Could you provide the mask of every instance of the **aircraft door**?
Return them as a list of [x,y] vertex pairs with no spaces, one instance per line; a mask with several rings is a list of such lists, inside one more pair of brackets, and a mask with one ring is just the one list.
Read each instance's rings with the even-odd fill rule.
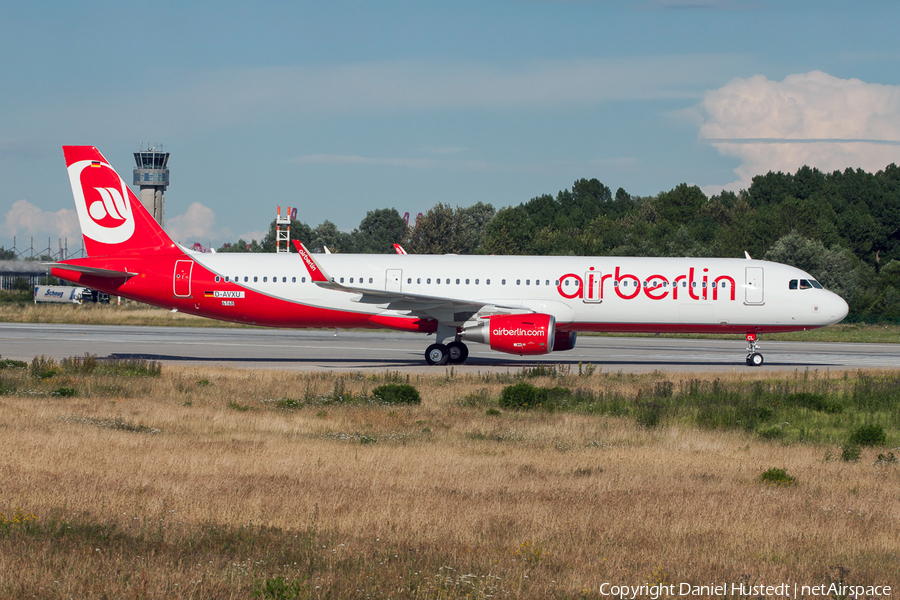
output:
[[402,277],[402,269],[386,269],[385,291],[401,291]]
[[173,280],[174,297],[191,297],[191,273],[194,262],[189,260],[181,260],[176,261]]
[[764,271],[762,267],[746,267],[746,274],[745,297],[745,304],[759,305],[764,304]]
[[603,302],[600,295],[601,287],[601,273],[598,271],[587,271],[584,276],[583,299],[584,303],[598,303]]

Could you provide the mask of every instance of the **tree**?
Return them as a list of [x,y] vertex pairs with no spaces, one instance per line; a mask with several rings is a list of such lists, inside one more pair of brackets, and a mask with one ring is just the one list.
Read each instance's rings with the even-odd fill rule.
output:
[[410,234],[408,250],[418,254],[474,254],[481,244],[486,226],[495,217],[492,205],[479,202],[470,207],[453,209],[447,204],[437,204],[425,214],[420,216]]
[[655,209],[660,218],[676,225],[689,224],[697,215],[707,202],[707,198],[698,186],[689,186],[684,182],[668,192],[660,192],[653,203]]
[[535,227],[524,207],[520,205],[516,207],[509,207],[499,210],[495,216],[487,225],[482,249],[487,254],[527,255],[533,253],[532,247],[535,231]]
[[354,252],[353,238],[350,234],[339,231],[335,224],[327,220],[311,231],[310,238],[310,249],[318,249],[326,247],[333,252]]
[[356,253],[394,253],[393,244],[402,242],[406,235],[407,225],[395,208],[370,210],[352,233]]

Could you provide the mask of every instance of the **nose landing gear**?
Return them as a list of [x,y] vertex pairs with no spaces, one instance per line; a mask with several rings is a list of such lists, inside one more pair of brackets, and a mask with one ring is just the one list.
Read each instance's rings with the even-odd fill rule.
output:
[[757,334],[753,333],[746,334],[746,339],[748,343],[748,354],[746,360],[747,366],[758,367],[762,365],[764,361],[763,355],[758,352]]

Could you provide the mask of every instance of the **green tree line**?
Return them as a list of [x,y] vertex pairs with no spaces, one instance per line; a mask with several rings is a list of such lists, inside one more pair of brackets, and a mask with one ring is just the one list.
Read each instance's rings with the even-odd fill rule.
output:
[[[312,250],[327,246],[331,252],[392,253],[394,243],[401,243],[409,253],[630,256],[741,257],[748,251],[751,256],[793,265],[807,271],[849,302],[852,315],[900,318],[900,169],[893,163],[877,173],[849,169],[827,173],[804,166],[795,173],[770,172],[753,178],[750,189],[707,196],[696,186],[682,184],[653,196],[633,196],[620,187],[615,192],[596,179],[578,179],[568,190],[537,196],[519,205],[498,209],[481,202],[465,208],[438,203],[408,227],[395,208],[369,211],[355,230],[343,233],[328,220],[313,229],[301,221],[291,222],[291,238],[303,240]],[[275,251],[276,232],[274,220],[264,240],[227,244],[218,251]]]

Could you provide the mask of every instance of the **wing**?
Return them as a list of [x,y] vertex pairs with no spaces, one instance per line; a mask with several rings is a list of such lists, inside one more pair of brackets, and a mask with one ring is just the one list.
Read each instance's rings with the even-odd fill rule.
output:
[[306,266],[312,281],[321,288],[360,295],[356,302],[375,305],[385,310],[396,311],[411,316],[434,319],[440,323],[453,324],[462,324],[476,315],[533,313],[531,309],[522,306],[506,305],[499,305],[487,302],[460,299],[442,296],[434,296],[387,290],[377,290],[346,285],[338,283],[323,270],[301,242],[294,240],[294,244]]

